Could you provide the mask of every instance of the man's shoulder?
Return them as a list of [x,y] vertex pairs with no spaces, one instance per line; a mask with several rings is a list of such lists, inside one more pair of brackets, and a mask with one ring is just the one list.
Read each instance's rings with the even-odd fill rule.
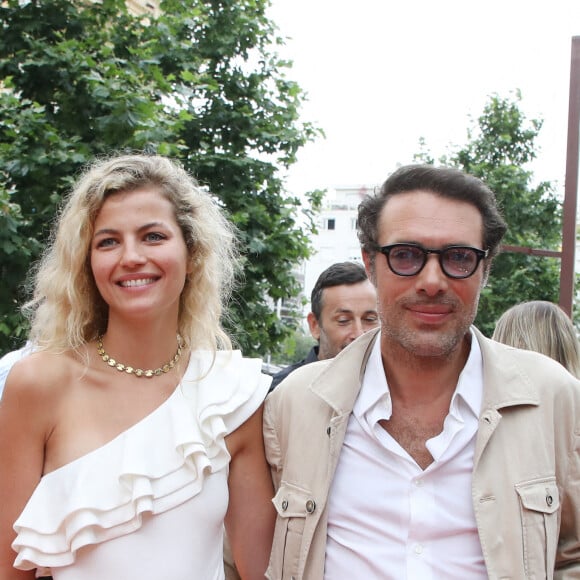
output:
[[273,375],[273,379],[270,389],[271,391],[295,370],[307,364],[305,359],[287,366],[285,368]]
[[299,368],[303,366],[308,365],[314,362],[318,362],[318,346],[313,346],[305,358],[295,363],[289,365],[274,375],[270,389],[271,392],[279,384],[289,375],[294,371]]
[[558,372],[566,370],[560,363],[549,357],[536,351],[523,349],[502,343],[485,336],[480,332],[476,330],[476,334],[484,357],[484,361],[490,366],[501,367],[503,362],[507,360],[520,363],[527,367],[530,365],[534,368],[550,371],[558,368]]
[[[378,333],[370,331],[360,337],[333,358],[307,364],[293,370],[269,396],[280,400],[297,399],[303,402],[312,396],[334,402],[338,396],[340,401],[346,393],[350,392],[354,386],[360,386],[361,371],[370,346]],[[351,398],[349,393],[347,399]]]
[[288,391],[295,393],[306,390],[312,383],[315,378],[319,376],[322,371],[332,363],[333,359],[328,359],[321,361],[316,361],[311,363],[299,365],[299,364],[294,365],[280,380],[278,385],[271,395]]
[[479,340],[482,351],[484,366],[484,373],[495,377],[499,376],[516,378],[527,383],[530,387],[534,388],[541,398],[554,396],[563,389],[577,395],[580,390],[580,381],[566,370],[564,366],[555,360],[538,352],[516,348],[493,340],[479,334]]

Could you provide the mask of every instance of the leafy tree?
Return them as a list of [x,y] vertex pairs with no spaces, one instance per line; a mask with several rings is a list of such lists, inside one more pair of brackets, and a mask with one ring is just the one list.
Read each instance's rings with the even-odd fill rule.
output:
[[[6,305],[0,317],[0,336],[11,334],[16,337],[21,337],[26,330],[23,326],[18,313],[17,297],[13,294],[12,290],[17,287],[21,280],[22,270],[14,270],[10,267],[10,263],[26,263],[39,249],[37,240],[23,235],[20,230],[26,226],[27,222],[22,218],[20,207],[10,201],[10,195],[6,190],[0,189],[0,253],[2,260],[0,264],[0,278],[2,282],[0,286],[0,304]],[[4,259],[4,256],[8,257],[11,261]]]
[[310,334],[304,330],[302,326],[300,326],[284,340],[281,351],[273,360],[274,363],[280,365],[285,365],[292,364],[306,358],[310,349],[317,343]]
[[240,231],[244,256],[244,275],[226,323],[247,355],[274,351],[291,329],[277,318],[271,304],[279,298],[296,295],[300,291],[291,270],[310,253],[309,233],[314,227],[313,218],[321,203],[321,192],[313,192],[305,203],[285,192],[279,172],[294,163],[297,150],[320,133],[313,125],[298,121],[304,95],[299,86],[286,76],[292,64],[279,58],[275,47],[281,43],[273,23],[265,16],[268,0],[163,0],[160,17],[130,15],[123,0],[104,0],[94,3],[78,0],[7,0],[0,4],[0,91],[0,179],[1,225],[0,256],[3,283],[0,298],[0,352],[8,350],[22,333],[22,323],[14,308],[31,261],[37,257],[59,202],[82,166],[95,157],[115,151],[150,151],[178,158],[198,180],[217,196]]
[[[535,140],[542,126],[541,120],[527,120],[519,107],[521,96],[518,91],[513,98],[503,98],[496,95],[491,96],[475,126],[468,131],[468,143],[451,154],[440,159],[443,164],[455,166],[482,179],[495,192],[508,226],[508,231],[503,241],[507,245],[546,250],[559,250],[561,243],[561,227],[562,205],[550,183],[542,182],[536,185],[532,183],[533,174],[525,167],[536,157]],[[536,300],[558,301],[560,263],[558,259],[519,253],[502,252],[494,261],[493,270],[487,285],[482,292],[476,324],[486,335],[491,335],[498,317],[509,307],[521,301]],[[433,162],[422,141],[422,150],[416,159]]]

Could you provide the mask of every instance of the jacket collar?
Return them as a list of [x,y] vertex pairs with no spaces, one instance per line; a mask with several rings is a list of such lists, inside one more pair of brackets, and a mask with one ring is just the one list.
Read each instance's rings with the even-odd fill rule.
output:
[[[498,409],[518,405],[538,405],[540,399],[537,385],[532,381],[528,371],[518,357],[513,356],[514,349],[486,338],[480,331],[472,327],[481,349],[483,361],[484,383],[484,390],[482,410],[487,408]],[[369,356],[380,329],[374,329],[364,334],[342,351],[326,365],[324,369],[311,384],[310,390],[323,400],[339,414],[350,413],[361,389],[363,376]]]
[[[473,326],[474,333],[480,345],[483,360],[484,384],[484,395],[482,409],[488,408],[497,409],[519,405],[538,405],[540,401],[539,384],[532,380],[530,369],[526,367],[524,361],[533,362],[526,357],[513,356],[518,350],[487,338]],[[536,360],[538,355],[534,353],[526,353]]]
[[339,415],[351,412],[360,391],[365,368],[373,346],[380,329],[376,328],[367,332],[354,341],[329,362],[310,386],[310,390],[328,404]]

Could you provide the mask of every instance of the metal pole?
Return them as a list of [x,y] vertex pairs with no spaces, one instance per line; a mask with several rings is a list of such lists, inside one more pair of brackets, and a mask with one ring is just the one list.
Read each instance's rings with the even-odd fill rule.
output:
[[580,36],[572,37],[568,132],[565,185],[563,211],[562,255],[560,277],[560,290],[559,305],[572,317],[574,293],[575,269],[576,223],[578,184],[580,115]]

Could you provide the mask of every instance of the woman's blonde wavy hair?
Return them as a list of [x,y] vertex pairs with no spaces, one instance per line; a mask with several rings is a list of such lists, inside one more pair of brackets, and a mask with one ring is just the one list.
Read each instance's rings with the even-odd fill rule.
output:
[[39,348],[53,351],[76,350],[106,331],[108,319],[108,307],[98,292],[90,266],[90,250],[95,220],[105,200],[116,193],[133,191],[143,187],[154,187],[171,202],[188,250],[191,274],[187,276],[180,300],[178,331],[187,347],[214,350],[231,348],[231,340],[220,325],[225,305],[230,296],[239,265],[236,232],[211,194],[203,188],[177,163],[159,155],[134,154],[117,156],[97,161],[82,174],[58,215],[49,243],[35,270],[33,297],[23,308],[31,320],[30,340]]
[[505,311],[497,321],[492,338],[499,342],[523,349],[539,352],[559,362],[573,375],[580,379],[580,345],[574,324],[564,311],[557,305],[551,302],[539,300],[519,303]]

